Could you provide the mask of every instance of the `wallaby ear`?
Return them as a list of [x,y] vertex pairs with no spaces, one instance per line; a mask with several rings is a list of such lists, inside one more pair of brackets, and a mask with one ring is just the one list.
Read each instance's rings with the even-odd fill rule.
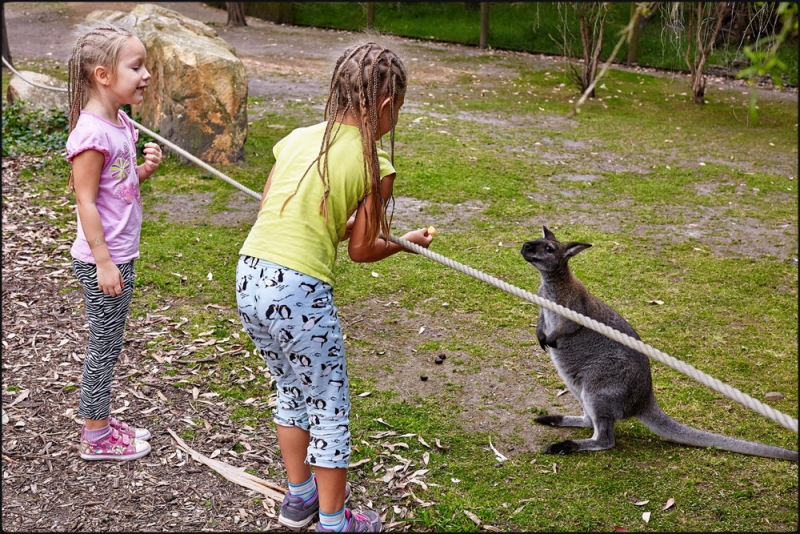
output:
[[584,250],[591,247],[593,245],[589,244],[576,242],[571,242],[566,245],[566,257],[570,258],[578,254]]
[[557,241],[556,236],[545,226],[543,226],[543,237],[546,239]]

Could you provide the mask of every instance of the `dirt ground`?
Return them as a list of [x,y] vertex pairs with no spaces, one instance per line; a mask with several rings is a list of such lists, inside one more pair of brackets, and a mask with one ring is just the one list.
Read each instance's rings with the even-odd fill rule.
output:
[[[113,409],[123,418],[130,414],[135,420],[157,417],[163,428],[153,430],[153,453],[138,462],[88,464],[76,457],[79,425],[76,415],[81,360],[87,334],[81,299],[69,263],[63,259],[73,237],[46,222],[58,216],[29,206],[32,193],[17,178],[25,159],[3,159],[3,490],[2,525],[4,531],[276,530],[275,510],[262,495],[222,478],[208,467],[185,458],[165,429],[194,432],[188,444],[202,453],[249,470],[280,485],[286,485],[269,422],[242,428],[229,419],[234,407],[205,392],[178,387],[180,380],[198,372],[188,367],[174,376],[163,377],[154,361],[179,362],[206,341],[189,339],[180,329],[185,322],[155,313],[129,324],[124,352],[115,370]],[[353,338],[388,339],[384,356],[392,358],[392,370],[385,381],[406,400],[440,394],[443,380],[460,383],[464,430],[490,430],[499,436],[495,445],[509,457],[523,450],[538,450],[559,431],[519,423],[518,410],[559,407],[568,412],[578,412],[577,402],[557,388],[518,381],[520,370],[543,369],[551,364],[538,348],[525,355],[508,347],[530,340],[533,331],[512,333],[501,341],[493,337],[485,341],[497,356],[495,365],[468,376],[454,373],[447,363],[439,366],[415,354],[414,347],[392,344],[390,328],[418,330],[421,321],[399,312],[391,325],[380,318],[399,307],[398,303],[373,300],[354,310],[342,309],[346,330]],[[264,99],[251,118],[299,101],[311,101],[321,117],[330,66],[343,48],[358,37],[351,33],[284,26],[248,19],[248,28],[225,28],[226,12],[193,2],[154,2],[200,21],[214,24],[221,37],[233,45],[247,68],[250,96]],[[138,3],[110,2],[8,3],[4,5],[13,60],[46,59],[65,66],[72,43],[71,27],[97,8],[128,11]],[[403,479],[383,483],[369,470],[352,469],[355,506],[370,506],[377,493],[390,495],[396,506],[382,508],[389,530],[409,530],[414,508],[433,504],[409,499]],[[210,215],[200,208],[207,199],[200,195],[177,198],[152,210],[169,212],[170,220],[238,224],[254,216],[249,196],[232,202],[227,213]],[[396,47],[404,58],[478,54],[473,48],[398,39]],[[408,62],[412,77],[421,89],[429,82],[444,83],[466,72],[425,60]],[[406,228],[427,224],[419,216],[423,201],[398,197],[395,223]],[[441,223],[457,230],[461,219],[486,207],[477,202],[459,206],[439,206]],[[781,229],[761,241],[769,252],[785,257],[796,256],[796,235],[787,237]],[[351,355],[364,369],[382,372],[375,351],[354,349]],[[462,331],[456,321],[431,328],[429,336],[448,336]],[[171,349],[147,348],[147,340],[155,333],[171,336]],[[251,357],[242,373],[228,379],[248,381],[260,363]],[[243,354],[242,345],[234,340],[219,348],[221,353]],[[767,97],[797,99],[797,93],[766,92]],[[530,56],[529,61],[553,65],[556,59]],[[591,175],[564,175],[565,180],[591,180]],[[142,387],[130,387],[127,378],[141,377]],[[551,121],[568,127],[569,118],[551,117]],[[233,310],[219,310],[221,318],[235,317]],[[469,354],[449,354],[460,359],[469,365]],[[788,162],[785,172],[796,172],[796,162]],[[483,67],[502,74],[504,66]],[[610,213],[625,208],[608,205]],[[268,407],[269,399],[253,403]]]

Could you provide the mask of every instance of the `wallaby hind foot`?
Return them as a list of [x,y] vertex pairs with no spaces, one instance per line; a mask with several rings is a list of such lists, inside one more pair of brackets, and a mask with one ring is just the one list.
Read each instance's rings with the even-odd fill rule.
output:
[[591,439],[571,440],[555,443],[544,448],[542,452],[546,454],[568,454],[580,451],[603,450],[615,447],[614,419],[601,419],[595,427],[588,416],[579,417],[575,416],[549,415],[536,417],[535,421],[541,424],[560,427],[577,427],[594,428],[594,433]]

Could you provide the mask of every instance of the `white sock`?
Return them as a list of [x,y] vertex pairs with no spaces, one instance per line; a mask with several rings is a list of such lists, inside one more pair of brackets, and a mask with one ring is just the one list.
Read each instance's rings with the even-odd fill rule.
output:
[[340,532],[344,529],[346,523],[345,510],[344,506],[339,512],[332,514],[326,514],[320,511],[319,513],[320,517],[320,524],[324,529]]
[[296,485],[289,483],[289,491],[291,495],[302,497],[305,502],[312,500],[317,491],[316,481],[313,475],[308,478],[308,480],[300,484]]

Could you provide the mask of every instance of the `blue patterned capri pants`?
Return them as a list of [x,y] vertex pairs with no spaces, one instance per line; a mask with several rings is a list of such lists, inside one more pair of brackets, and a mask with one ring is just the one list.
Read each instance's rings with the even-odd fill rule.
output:
[[89,340],[83,367],[80,391],[79,415],[87,419],[101,420],[110,416],[111,390],[114,367],[123,346],[124,329],[133,293],[135,277],[134,260],[117,266],[123,276],[124,286],[121,296],[106,296],[98,286],[96,264],[86,263],[73,258],[73,266],[77,279],[82,284],[89,329]]
[[311,434],[305,463],[331,468],[344,468],[348,466],[351,449],[349,424],[350,402],[342,332],[330,285],[318,279],[259,258],[241,255],[236,270],[238,309],[244,328],[259,351],[277,384],[278,398],[274,418],[276,424],[287,427],[299,427]]

